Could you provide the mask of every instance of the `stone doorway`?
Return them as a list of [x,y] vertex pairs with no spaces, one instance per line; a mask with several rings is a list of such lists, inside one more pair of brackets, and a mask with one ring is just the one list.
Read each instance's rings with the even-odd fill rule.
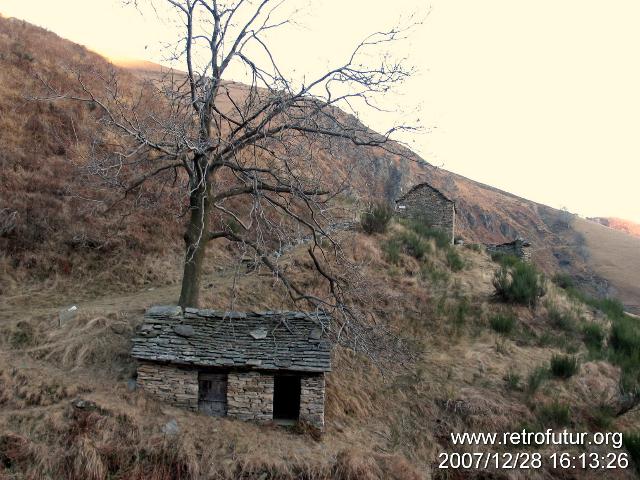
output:
[[199,391],[198,400],[198,410],[209,416],[226,416],[227,412],[227,389],[228,377],[226,373],[208,373],[200,372],[198,376]]
[[300,412],[301,380],[300,376],[294,375],[275,375],[274,380],[273,415],[273,419],[282,423],[297,422],[299,418]]

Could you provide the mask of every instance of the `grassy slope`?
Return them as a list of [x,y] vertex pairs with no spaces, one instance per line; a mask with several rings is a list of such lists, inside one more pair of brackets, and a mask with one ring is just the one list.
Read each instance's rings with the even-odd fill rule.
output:
[[623,232],[615,230],[587,220],[575,219],[574,228],[585,236],[588,248],[591,255],[589,261],[597,273],[609,280],[620,298],[633,313],[640,313],[640,239]]
[[599,223],[615,230],[618,230],[640,238],[640,224],[627,220],[619,218],[613,217],[596,217],[587,219]]
[[[153,303],[170,302],[175,293],[170,286],[147,289],[121,297],[106,297],[80,305],[81,315],[59,328],[55,309],[42,309],[35,316],[29,302],[14,306],[10,321],[3,323],[0,347],[0,459],[4,455],[17,479],[36,472],[58,478],[81,479],[125,478],[274,478],[407,479],[428,478],[438,472],[432,467],[439,452],[452,449],[446,437],[450,431],[507,431],[538,423],[545,408],[557,400],[571,407],[568,427],[580,430],[594,428],[592,419],[601,404],[616,397],[618,369],[603,361],[590,361],[578,334],[581,323],[592,320],[606,327],[606,320],[549,285],[545,303],[533,311],[523,307],[508,307],[492,301],[492,275],[496,265],[482,253],[460,247],[456,249],[466,266],[456,273],[448,268],[445,253],[431,245],[420,261],[402,252],[394,262],[385,259],[389,239],[406,235],[406,228],[396,225],[387,235],[342,234],[346,254],[357,263],[368,284],[368,311],[385,318],[416,343],[418,356],[399,370],[384,377],[368,360],[343,349],[336,349],[333,371],[328,378],[326,435],[319,441],[309,435],[222,419],[207,418],[154,402],[141,392],[131,392],[125,387],[135,367],[127,355],[130,338],[144,308]],[[273,289],[269,277],[256,270],[235,278],[238,287],[234,308],[289,307],[283,293]],[[526,392],[527,376],[538,367],[546,368],[552,355],[570,350],[584,358],[579,373],[568,380],[547,380],[534,392]],[[206,296],[207,305],[227,309],[231,298],[236,266],[231,264],[207,277],[216,284],[216,294]],[[316,283],[302,249],[290,253],[283,261],[302,267],[297,279],[312,287]],[[489,326],[492,315],[510,312],[518,318],[509,335],[496,334]],[[576,322],[571,331],[560,330],[549,318],[549,307],[563,312]],[[165,437],[160,428],[174,417],[181,431],[177,437]],[[94,402],[97,406],[79,410],[69,404],[76,396]],[[631,428],[636,422],[620,416],[610,428]],[[632,478],[623,472],[613,472],[616,478]],[[552,471],[527,478],[545,478]],[[519,381],[506,382],[508,374]]]
[[[77,168],[83,164],[81,156],[89,147],[97,129],[90,110],[78,104],[28,102],[25,97],[37,90],[35,72],[55,78],[64,89],[72,89],[75,81],[66,68],[70,65],[91,66],[107,70],[110,66],[103,58],[51,33],[23,22],[0,17],[0,142],[4,146],[0,156],[0,207],[17,212],[17,225],[12,233],[0,237],[0,247],[5,254],[0,259],[0,291],[9,296],[22,295],[28,285],[30,293],[65,286],[71,291],[78,282],[94,294],[106,288],[115,291],[125,291],[131,283],[142,285],[166,277],[165,272],[179,270],[181,221],[176,215],[177,208],[154,209],[154,216],[141,209],[123,218],[118,211],[105,216],[72,194],[82,190]],[[396,198],[401,191],[421,181],[429,181],[457,201],[459,234],[469,241],[502,242],[521,236],[532,240],[537,264],[549,272],[557,269],[559,256],[568,261],[568,271],[590,281],[592,267],[581,260],[574,247],[566,248],[569,240],[553,231],[553,219],[562,213],[429,165],[408,150],[401,156],[374,149],[358,149],[346,143],[336,145],[331,153],[318,156],[318,169],[343,177],[354,164],[352,197],[353,205],[364,205],[372,198]],[[128,64],[134,73],[121,72],[123,86],[135,85],[137,75],[149,75],[150,65]],[[634,304],[640,296],[640,282],[630,282],[618,287],[613,271],[611,281]],[[613,248],[605,243],[591,242],[594,258],[608,254]],[[625,276],[630,277],[630,262],[619,262]],[[238,85],[229,84],[230,88],[242,90]],[[106,247],[94,248],[106,241]]]

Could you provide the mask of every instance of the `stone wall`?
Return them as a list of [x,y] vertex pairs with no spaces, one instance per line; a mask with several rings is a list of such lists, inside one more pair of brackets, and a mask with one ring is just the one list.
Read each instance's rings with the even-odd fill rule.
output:
[[512,255],[516,257],[521,259],[526,262],[531,262],[531,248],[529,243],[524,241],[516,240],[516,241],[504,244],[498,245],[487,245],[486,247],[489,254],[493,254],[498,253],[508,255]]
[[301,380],[300,421],[311,424],[322,430],[324,429],[324,414],[325,392],[325,380],[324,375],[316,375],[314,376],[303,376]]
[[454,243],[455,229],[455,208],[453,202],[445,198],[438,191],[427,185],[424,185],[409,192],[401,199],[397,201],[396,208],[396,215],[403,218],[409,218],[426,224],[434,228],[440,229],[446,232],[451,239],[451,243]]
[[[234,418],[264,423],[273,421],[274,374],[256,371],[237,371],[228,373],[227,394],[227,416]],[[171,365],[145,362],[141,362],[138,368],[137,385],[151,395],[166,403],[190,410],[198,411],[198,371],[194,369],[186,369]],[[325,380],[322,373],[312,375],[301,375],[300,408],[299,420],[311,424],[323,431],[324,425]]]
[[228,416],[244,420],[251,420],[261,422],[267,422],[273,420],[273,407],[274,375],[253,371],[248,372],[230,372],[228,376],[227,399]]
[[198,374],[197,370],[191,369],[184,369],[171,365],[142,362],[138,367],[138,371],[137,382],[139,387],[160,400],[175,406],[191,410],[198,410]]

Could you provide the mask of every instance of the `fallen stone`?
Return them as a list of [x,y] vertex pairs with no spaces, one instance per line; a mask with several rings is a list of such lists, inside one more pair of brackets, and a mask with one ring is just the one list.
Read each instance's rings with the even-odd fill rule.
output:
[[180,430],[177,422],[176,419],[171,419],[161,428],[162,432],[167,435],[174,435],[178,434]]

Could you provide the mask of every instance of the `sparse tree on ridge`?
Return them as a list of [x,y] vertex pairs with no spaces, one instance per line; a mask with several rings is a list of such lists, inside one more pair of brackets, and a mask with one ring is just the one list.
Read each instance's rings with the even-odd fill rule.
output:
[[[147,79],[138,95],[123,95],[116,75],[99,75],[104,87],[97,90],[89,72],[78,72],[79,91],[59,92],[53,83],[43,79],[51,97],[74,99],[91,103],[109,137],[109,148],[98,144],[88,156],[91,173],[126,196],[138,196],[150,183],[163,192],[172,187],[188,198],[184,269],[179,304],[184,307],[197,306],[206,247],[212,241],[223,239],[243,245],[271,270],[295,301],[306,300],[321,308],[339,309],[347,317],[352,316],[343,294],[343,277],[327,268],[326,256],[340,251],[328,229],[329,201],[344,188],[349,178],[337,178],[320,165],[316,156],[346,142],[363,147],[394,148],[390,136],[405,126],[397,126],[382,134],[373,132],[338,109],[376,108],[376,96],[383,95],[411,74],[409,69],[381,54],[371,66],[371,56],[404,35],[400,28],[374,33],[355,46],[351,55],[315,78],[299,84],[287,78],[269,44],[268,33],[291,23],[289,18],[280,18],[285,1],[156,0],[157,13],[168,12],[184,24],[183,36],[175,43],[176,53],[186,72],[172,71]],[[307,252],[319,273],[328,281],[330,294],[326,298],[310,295],[292,281],[273,258],[273,240],[282,245],[301,232],[312,240]],[[246,86],[232,82],[228,77],[230,68],[242,66],[251,79]]]

